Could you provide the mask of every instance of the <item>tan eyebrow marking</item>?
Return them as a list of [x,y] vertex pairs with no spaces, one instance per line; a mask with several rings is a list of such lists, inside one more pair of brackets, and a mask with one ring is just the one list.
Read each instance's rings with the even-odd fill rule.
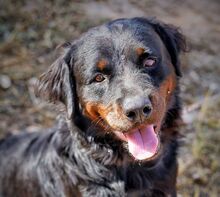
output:
[[98,61],[97,66],[100,70],[106,69],[105,68],[108,63],[105,59],[102,59]]
[[140,47],[136,49],[136,52],[138,56],[142,55],[145,51],[145,49]]

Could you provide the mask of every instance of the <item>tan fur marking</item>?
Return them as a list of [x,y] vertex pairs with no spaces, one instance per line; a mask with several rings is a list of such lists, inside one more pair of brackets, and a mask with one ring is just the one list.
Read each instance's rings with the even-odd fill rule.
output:
[[139,56],[143,54],[145,50],[146,49],[139,47],[141,48],[137,48],[136,51],[137,55]]
[[176,87],[176,79],[174,75],[174,73],[173,73],[169,75],[166,79],[161,85],[159,89],[159,94],[166,99],[166,103],[169,103],[170,99],[171,96],[173,92]]
[[104,70],[105,68],[108,63],[105,59],[101,59],[97,64],[97,66],[100,70]]

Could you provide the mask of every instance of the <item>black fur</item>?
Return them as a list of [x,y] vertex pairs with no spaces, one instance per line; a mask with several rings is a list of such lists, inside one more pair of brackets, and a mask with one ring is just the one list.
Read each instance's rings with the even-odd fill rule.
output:
[[[114,197],[125,196],[176,196],[175,186],[177,169],[178,127],[180,119],[181,105],[179,95],[178,81],[181,74],[178,56],[180,52],[185,50],[185,42],[183,36],[176,27],[159,22],[154,19],[138,18],[116,20],[92,29],[72,43],[65,45],[64,53],[49,69],[40,79],[37,94],[53,103],[60,102],[66,106],[67,118],[62,118],[56,126],[48,131],[9,137],[0,141],[0,197],[44,197],[49,196],[53,197],[78,196],[88,197],[95,196],[105,197],[110,196]],[[174,67],[175,72],[176,86],[166,107],[165,113],[161,122],[160,137],[161,145],[160,152],[153,158],[147,161],[135,161],[128,153],[125,143],[115,137],[111,127],[102,119],[95,123],[85,112],[85,103],[91,101],[105,105],[111,102],[116,103],[133,94],[137,94],[136,89],[140,91],[148,89],[158,89],[171,72],[166,63],[170,62]],[[132,47],[139,43],[150,48],[159,59],[157,68],[144,71],[136,61],[136,57],[132,51]],[[93,75],[96,71],[95,64],[102,56],[109,60],[106,70],[102,71],[107,79],[101,86],[93,82]],[[135,73],[141,81],[135,83],[131,80]],[[135,85],[133,90],[125,85],[130,83]],[[123,123],[123,128],[131,129]],[[124,54],[126,61],[120,59]]]

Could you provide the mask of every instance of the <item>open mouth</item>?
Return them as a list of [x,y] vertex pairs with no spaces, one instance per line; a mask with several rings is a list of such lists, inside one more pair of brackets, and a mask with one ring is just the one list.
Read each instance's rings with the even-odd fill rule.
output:
[[128,144],[128,149],[131,154],[135,159],[139,160],[143,160],[148,159],[156,155],[159,148],[159,141],[158,136],[155,131],[155,128],[153,124],[149,125],[146,125],[142,127],[138,128],[136,128],[128,132],[124,133],[117,131],[114,132],[120,139],[127,142]]

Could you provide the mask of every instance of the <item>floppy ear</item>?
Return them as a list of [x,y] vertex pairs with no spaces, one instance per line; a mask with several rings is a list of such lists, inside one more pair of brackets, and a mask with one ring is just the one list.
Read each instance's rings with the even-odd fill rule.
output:
[[70,65],[71,59],[71,49],[69,46],[69,49],[51,65],[47,71],[42,75],[41,76],[38,83],[36,91],[36,95],[48,101],[53,103],[60,102],[64,103],[66,107],[68,120],[69,119],[71,119],[73,115],[74,111],[74,96],[73,94],[75,93],[74,88],[74,82],[73,69]]
[[174,66],[177,76],[182,76],[181,71],[179,58],[179,54],[181,51],[185,52],[188,50],[187,47],[185,36],[181,33],[179,28],[172,25],[163,23],[155,20],[151,20],[150,23],[153,27],[156,32],[160,37],[167,49],[170,55],[172,63]]

